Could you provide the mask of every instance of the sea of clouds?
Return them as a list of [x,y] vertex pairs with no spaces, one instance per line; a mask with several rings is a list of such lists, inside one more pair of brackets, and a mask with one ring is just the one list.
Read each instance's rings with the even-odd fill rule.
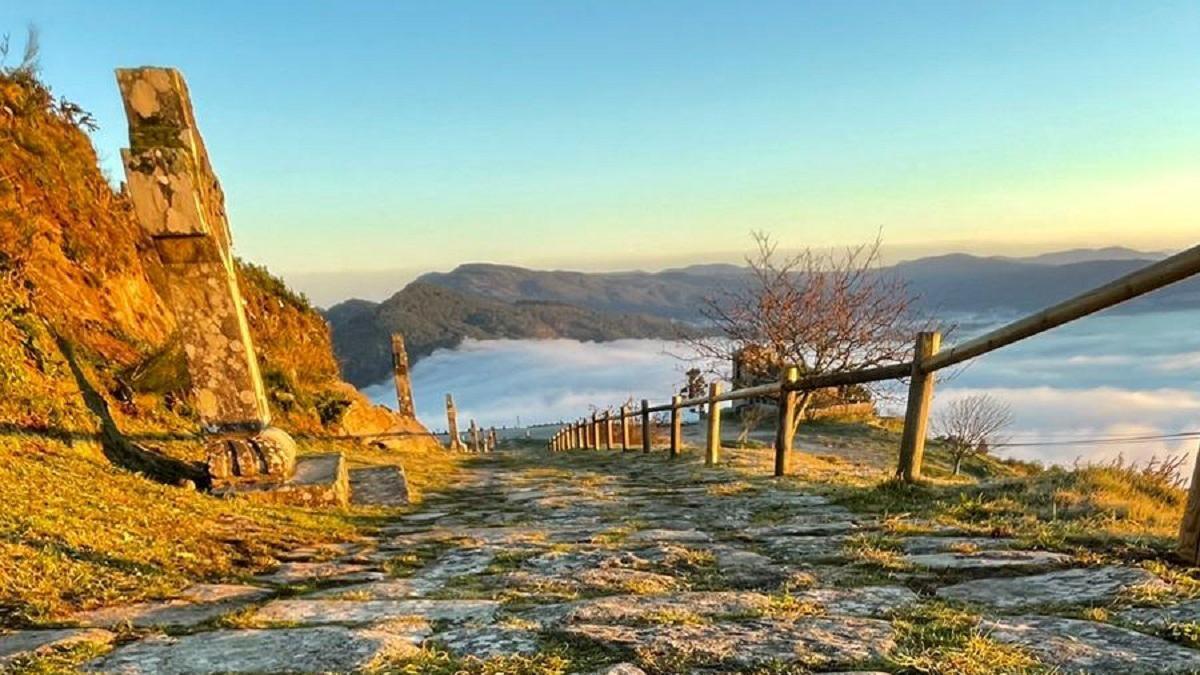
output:
[[[986,392],[1011,405],[1016,420],[1009,434],[1011,443],[1056,443],[1052,445],[1019,445],[999,450],[1007,456],[1057,463],[1109,460],[1119,455],[1141,462],[1155,455],[1193,451],[1198,441],[1078,443],[1074,440],[1179,433],[1200,428],[1200,310],[1136,315],[1104,314],[1079,321],[980,358],[943,375],[936,390],[935,411],[956,398]],[[444,393],[453,392],[463,420],[474,418],[485,426],[511,426],[576,418],[595,405],[616,405],[630,399],[664,401],[684,383],[688,350],[680,345],[651,340],[623,340],[605,343],[585,343],[571,340],[467,342],[456,350],[441,350],[418,362],[412,372],[418,416],[432,428],[444,429]],[[390,405],[395,401],[390,380],[365,390],[375,401]],[[881,403],[885,412],[899,414],[903,406],[903,391]],[[946,342],[951,343],[970,337],[966,330]]]

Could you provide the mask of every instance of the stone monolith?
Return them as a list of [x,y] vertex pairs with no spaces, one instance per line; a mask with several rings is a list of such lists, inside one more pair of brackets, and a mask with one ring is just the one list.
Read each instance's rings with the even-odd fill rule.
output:
[[211,444],[209,462],[214,482],[232,477],[286,476],[295,465],[295,447],[292,439],[279,429],[269,429],[270,412],[243,306],[222,189],[214,173],[197,126],[186,83],[177,69],[142,67],[115,71],[128,120],[130,147],[122,151],[129,195],[139,224],[153,238],[154,250],[164,266],[168,299],[176,317],[196,409],[204,430],[221,436]]

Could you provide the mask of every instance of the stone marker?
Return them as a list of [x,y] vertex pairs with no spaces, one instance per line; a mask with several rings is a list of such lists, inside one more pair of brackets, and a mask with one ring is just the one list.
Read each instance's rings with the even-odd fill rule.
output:
[[150,234],[165,272],[168,299],[176,316],[179,335],[183,345],[196,411],[206,432],[228,435],[209,445],[209,469],[215,482],[236,478],[287,478],[295,463],[295,443],[281,429],[264,433],[270,422],[268,404],[244,310],[223,195],[198,130],[187,87],[181,74],[175,69],[146,67],[115,71],[128,120],[130,147],[122,151],[129,196],[141,227]]
[[406,417],[415,417],[415,408],[413,398],[408,358],[403,335],[399,333],[392,333],[391,338],[394,378],[397,396],[397,413]]
[[452,395],[448,392],[445,397],[446,409],[448,426],[449,444],[450,449],[458,451],[464,450],[464,446],[460,437],[457,420],[457,410]]

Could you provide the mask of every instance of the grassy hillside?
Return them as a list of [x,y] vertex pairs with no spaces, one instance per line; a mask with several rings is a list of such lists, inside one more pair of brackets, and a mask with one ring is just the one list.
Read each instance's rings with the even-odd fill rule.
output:
[[566,338],[588,341],[603,341],[627,338],[677,338],[683,328],[672,322],[643,315],[603,313],[564,303],[537,301],[505,302],[418,281],[411,284],[380,305],[354,299],[329,309],[326,314],[332,326],[334,346],[347,380],[361,386],[376,383],[388,377],[391,371],[390,333],[403,332],[411,361],[415,361],[439,348],[452,348],[466,339],[533,339]]
[[[0,504],[0,627],[54,621],[73,609],[163,594],[197,579],[231,579],[273,565],[272,552],[302,543],[350,538],[371,512],[323,513],[218,499],[173,485],[178,478],[194,478],[203,451],[189,399],[186,369],[173,318],[162,293],[163,272],[124,195],[115,191],[100,170],[85,130],[86,114],[56,97],[27,70],[0,70]],[[418,487],[453,479],[452,459],[430,451],[428,439],[386,452],[303,437],[417,427],[373,405],[339,377],[326,322],[307,302],[261,268],[242,263],[240,271],[251,331],[259,354],[276,423],[301,437],[302,451],[342,450],[358,463],[402,463]]]
[[[935,440],[927,443],[923,482],[912,486],[891,480],[898,460],[901,420],[887,418],[875,420],[810,422],[800,425],[795,441],[796,452],[790,482],[818,487],[853,509],[890,516],[894,527],[904,529],[916,520],[986,536],[1017,536],[1032,546],[1073,552],[1090,551],[1136,559],[1171,557],[1187,497],[1175,465],[1158,461],[1137,466],[1121,461],[1073,467],[1052,467],[1006,459],[1001,455],[973,455],[964,461],[962,476],[952,476],[953,460],[948,450]],[[731,453],[731,460],[746,476],[770,480],[774,451],[760,442]]]

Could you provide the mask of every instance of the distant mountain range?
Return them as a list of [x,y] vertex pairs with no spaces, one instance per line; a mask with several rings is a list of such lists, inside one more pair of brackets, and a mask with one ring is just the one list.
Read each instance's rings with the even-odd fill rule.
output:
[[[880,270],[904,279],[923,307],[931,311],[991,313],[1009,311],[1029,311],[1044,307],[1161,259],[1166,254],[1141,252],[1123,248],[1069,250],[1026,258],[983,257],[964,254],[950,254],[904,262]],[[509,302],[532,299],[567,303],[606,312],[633,312],[688,322],[699,321],[704,299],[747,282],[749,275],[747,268],[735,265],[700,265],[652,273],[642,272],[586,273],[562,271],[544,271],[489,264],[465,264],[448,273],[429,273],[419,278],[423,282]],[[1188,282],[1131,303],[1136,310],[1163,308],[1200,304],[1200,283]]]
[[[326,311],[345,378],[359,385],[386,379],[390,370],[389,332],[404,332],[414,361],[440,347],[453,347],[468,337],[477,339],[562,337],[601,341],[631,337],[672,338],[685,326],[699,326],[704,300],[749,282],[748,268],[725,264],[708,264],[660,271],[592,273],[535,270],[503,265],[474,263],[459,266],[449,273],[427,273],[382,304],[352,299]],[[1035,311],[1116,278],[1167,255],[1120,248],[1066,250],[1027,258],[985,257],[955,254],[917,259],[881,269],[880,273],[897,275],[909,285],[921,308],[936,315],[993,315]],[[1200,307],[1200,281],[1192,279],[1131,302],[1119,311],[1146,311]]]
[[570,304],[534,299],[520,299],[510,302],[417,280],[382,303],[354,299],[336,305],[324,313],[331,326],[335,350],[345,378],[360,387],[384,380],[391,375],[391,332],[404,334],[410,362],[414,363],[439,348],[454,348],[465,339],[532,339],[569,338],[584,341],[608,341],[625,338],[651,338],[676,339],[687,328],[665,319],[643,315],[601,312]]

